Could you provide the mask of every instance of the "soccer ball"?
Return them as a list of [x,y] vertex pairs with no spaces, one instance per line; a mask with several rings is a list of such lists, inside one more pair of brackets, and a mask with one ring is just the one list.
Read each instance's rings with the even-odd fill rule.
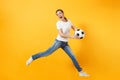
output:
[[81,39],[83,39],[85,35],[84,31],[81,29],[77,29],[74,34],[74,36],[77,36]]

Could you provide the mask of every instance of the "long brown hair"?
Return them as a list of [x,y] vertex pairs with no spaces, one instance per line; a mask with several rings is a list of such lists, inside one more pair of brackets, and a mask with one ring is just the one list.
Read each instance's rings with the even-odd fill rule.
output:
[[[64,15],[64,11],[61,9],[57,9],[56,11],[56,15],[58,11],[61,11]],[[67,21],[68,21],[66,17],[63,18]]]

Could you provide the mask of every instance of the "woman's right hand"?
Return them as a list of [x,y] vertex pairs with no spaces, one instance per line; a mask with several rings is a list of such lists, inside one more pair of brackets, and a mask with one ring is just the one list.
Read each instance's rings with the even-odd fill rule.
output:
[[72,38],[75,39],[79,39],[79,37],[75,35],[73,35]]

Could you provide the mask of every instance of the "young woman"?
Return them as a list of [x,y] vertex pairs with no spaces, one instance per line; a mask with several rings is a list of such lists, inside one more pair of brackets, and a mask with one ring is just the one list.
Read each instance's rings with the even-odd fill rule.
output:
[[78,29],[77,28],[73,26],[73,25],[70,20],[65,17],[64,14],[63,10],[59,9],[57,10],[56,11],[56,15],[58,16],[59,20],[56,24],[57,26],[58,31],[58,35],[53,44],[49,49],[43,52],[38,53],[34,55],[33,55],[27,60],[26,65],[29,65],[32,61],[37,59],[41,57],[48,56],[49,55],[59,48],[62,48],[67,54],[71,59],[74,65],[78,71],[79,72],[79,76],[90,76],[88,74],[82,71],[82,69],[78,63],[75,56],[74,55],[71,49],[70,50],[70,46],[68,44],[68,39],[70,38],[74,39],[78,39],[78,37],[73,35],[70,35],[70,29],[72,28],[74,31]]

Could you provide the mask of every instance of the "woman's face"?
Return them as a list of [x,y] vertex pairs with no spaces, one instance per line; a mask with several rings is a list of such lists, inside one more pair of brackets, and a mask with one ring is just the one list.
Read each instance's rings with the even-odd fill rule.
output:
[[56,15],[61,19],[62,18],[64,18],[64,13],[60,12],[62,11],[57,11]]

